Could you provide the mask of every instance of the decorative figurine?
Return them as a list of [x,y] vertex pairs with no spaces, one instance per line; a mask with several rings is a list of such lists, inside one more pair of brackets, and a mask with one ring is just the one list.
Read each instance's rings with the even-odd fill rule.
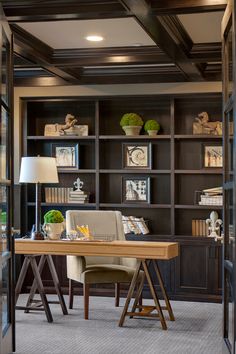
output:
[[208,224],[208,228],[210,232],[211,233],[207,236],[213,238],[214,238],[215,241],[222,240],[222,236],[220,234],[220,228],[222,224],[223,223],[221,219],[218,218],[218,214],[216,211],[212,211],[210,214],[210,219],[209,217],[206,221],[207,226]]
[[193,125],[193,134],[199,134],[218,135],[222,135],[222,122],[218,121],[214,121],[210,122],[209,120],[209,116],[207,112],[202,112],[197,115],[199,116],[194,119],[198,122],[194,122]]
[[73,184],[75,188],[76,191],[81,191],[82,186],[83,188],[84,183],[85,182],[81,181],[82,180],[78,177],[74,183]]
[[65,119],[65,124],[61,124],[57,123],[53,124],[46,124],[44,130],[44,136],[62,136],[66,135],[75,136],[88,136],[88,125],[76,125],[77,121],[78,121],[75,117],[75,116],[69,113],[67,113]]
[[[70,128],[74,128],[75,123],[77,123],[77,119],[72,115],[71,114],[67,114],[65,118],[65,125],[60,126],[59,133],[62,135],[64,135],[66,130],[70,129]],[[73,130],[73,129],[70,130],[74,131]]]

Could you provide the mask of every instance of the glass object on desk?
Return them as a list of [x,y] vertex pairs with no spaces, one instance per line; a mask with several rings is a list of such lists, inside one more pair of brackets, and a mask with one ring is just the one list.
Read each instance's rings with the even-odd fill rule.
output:
[[71,240],[72,241],[78,239],[78,232],[75,230],[69,230],[71,231],[66,234],[67,239]]

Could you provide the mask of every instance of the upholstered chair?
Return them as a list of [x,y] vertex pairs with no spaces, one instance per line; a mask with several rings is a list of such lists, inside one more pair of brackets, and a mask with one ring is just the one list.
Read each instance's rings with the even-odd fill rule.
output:
[[[119,306],[119,301],[120,283],[130,283],[134,273],[136,264],[136,259],[129,258],[109,257],[97,257],[67,256],[67,276],[69,279],[69,308],[73,309],[73,282],[76,281],[83,284],[84,306],[84,318],[88,320],[89,310],[89,290],[91,284],[96,284],[115,283],[115,306]],[[66,232],[70,233],[71,230],[75,230],[77,225],[88,225],[91,232],[94,236],[95,240],[103,238],[117,240],[125,240],[122,222],[122,217],[120,211],[88,211],[68,210],[66,213]]]

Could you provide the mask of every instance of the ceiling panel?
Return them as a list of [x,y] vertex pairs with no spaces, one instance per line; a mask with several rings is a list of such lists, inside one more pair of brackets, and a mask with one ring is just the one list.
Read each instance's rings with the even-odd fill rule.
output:
[[210,13],[189,14],[183,15],[178,15],[179,20],[180,20],[191,38],[194,43],[202,43],[221,42],[221,35],[220,31],[221,27],[221,21],[223,16],[223,12],[212,12]]
[[[18,23],[19,26],[50,46],[55,49],[89,48],[102,47],[117,47],[137,45],[147,46],[155,44],[147,34],[133,18],[124,18],[122,19],[89,20],[77,21],[62,21],[26,23]],[[95,34],[104,37],[103,42],[90,42],[85,39],[86,36]]]

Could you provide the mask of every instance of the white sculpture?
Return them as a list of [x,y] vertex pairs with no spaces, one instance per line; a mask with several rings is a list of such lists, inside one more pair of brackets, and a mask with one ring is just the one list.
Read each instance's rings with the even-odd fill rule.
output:
[[222,240],[222,236],[220,234],[220,228],[222,224],[223,223],[221,219],[218,218],[218,214],[216,211],[212,211],[210,214],[210,219],[209,217],[206,221],[207,226],[208,224],[208,228],[210,232],[210,234],[208,237],[214,238],[215,241]]
[[73,184],[76,189],[76,191],[81,191],[82,186],[83,188],[84,182],[79,179],[81,178],[77,178],[75,182]]

